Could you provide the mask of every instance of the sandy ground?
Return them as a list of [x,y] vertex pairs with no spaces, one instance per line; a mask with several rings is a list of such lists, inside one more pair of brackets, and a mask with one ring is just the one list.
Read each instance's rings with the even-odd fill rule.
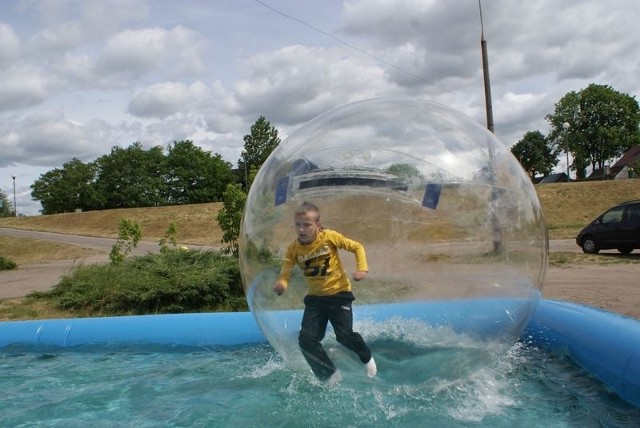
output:
[[[568,267],[552,267],[548,268],[542,295],[547,299],[570,301],[599,308],[640,319],[640,253],[636,251],[637,262],[629,264],[587,265],[576,265]],[[49,289],[57,283],[61,277],[70,271],[75,265],[107,261],[109,252],[115,240],[102,238],[77,237],[69,235],[41,232],[20,231],[12,229],[0,228],[0,235],[26,237],[49,240],[88,248],[104,250],[104,255],[93,256],[80,260],[71,260],[25,265],[11,271],[0,271],[0,298],[22,297],[32,291]],[[572,240],[550,241],[550,251],[581,251]],[[150,251],[157,251],[158,243],[140,243],[136,254],[143,254]]]

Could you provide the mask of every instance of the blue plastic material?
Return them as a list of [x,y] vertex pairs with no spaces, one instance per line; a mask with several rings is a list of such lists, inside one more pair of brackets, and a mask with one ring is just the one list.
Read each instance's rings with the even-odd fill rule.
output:
[[[0,322],[0,348],[14,344],[43,345],[69,347],[86,344],[103,344],[144,343],[173,345],[207,346],[218,345],[227,346],[262,342],[266,340],[249,312],[236,313],[219,313],[43,320]],[[640,321],[588,307],[570,303],[546,300],[541,300],[521,338],[525,342],[553,351],[564,352],[580,366],[607,385],[624,399],[640,408]],[[453,309],[463,315],[465,305],[487,305],[487,300],[479,301],[433,302],[406,304],[406,316],[424,319],[427,313],[430,322],[437,325],[439,314]],[[384,320],[386,311],[383,305],[359,307],[358,318]],[[276,316],[285,319],[298,319],[300,315],[297,311],[284,311]],[[500,323],[488,322],[486,328],[500,328]]]
[[230,313],[180,314],[112,317],[21,321],[0,323],[0,348],[16,343],[32,345],[48,345],[66,347],[88,344],[99,344],[142,343],[197,346],[220,345],[234,345],[264,342],[265,338],[248,312]]
[[640,321],[597,309],[566,302],[542,300],[521,339],[549,350],[566,352],[577,364],[607,385],[622,397],[636,406],[640,407]]

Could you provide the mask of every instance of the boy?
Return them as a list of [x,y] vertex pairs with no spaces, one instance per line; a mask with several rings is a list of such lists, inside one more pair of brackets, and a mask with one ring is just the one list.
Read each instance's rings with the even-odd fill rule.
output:
[[305,307],[299,337],[299,345],[305,358],[316,376],[320,379],[334,383],[340,380],[340,374],[322,346],[321,341],[325,336],[327,323],[331,322],[338,342],[356,353],[365,366],[369,377],[374,377],[378,371],[370,350],[359,333],[353,331],[352,301],[355,299],[348,276],[343,267],[339,257],[338,249],[343,249],[355,254],[357,269],[352,278],[357,282],[366,278],[368,270],[364,247],[359,243],[345,237],[336,231],[325,229],[321,226],[318,207],[305,201],[296,211],[294,219],[297,237],[288,247],[279,277],[272,288],[279,296],[286,290],[294,264],[298,264],[302,270],[308,285],[308,291],[304,299]]

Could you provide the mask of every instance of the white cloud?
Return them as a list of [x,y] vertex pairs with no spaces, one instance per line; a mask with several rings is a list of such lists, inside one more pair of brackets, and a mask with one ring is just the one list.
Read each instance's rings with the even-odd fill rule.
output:
[[133,96],[129,103],[128,111],[135,116],[142,117],[150,117],[163,118],[179,112],[187,112],[196,111],[208,106],[213,101],[211,92],[204,83],[197,81],[190,85],[180,82],[167,82],[155,84],[143,89],[137,91]]
[[12,27],[0,21],[0,65],[8,63],[18,57],[20,48],[20,41]]
[[351,53],[341,48],[328,49],[324,48],[312,48],[297,45],[283,48],[271,53],[259,54],[247,61],[252,77],[234,83],[234,94],[241,113],[256,120],[259,115],[264,115],[268,119],[287,124],[301,123],[331,108],[344,103],[364,98],[382,96],[391,92],[391,86],[384,81],[383,70],[377,66],[353,57]]
[[189,75],[202,73],[205,69],[201,60],[202,50],[205,46],[203,39],[195,32],[181,26],[177,26],[170,30],[162,28],[148,28],[136,30],[125,30],[110,37],[97,63],[97,72],[102,74],[117,73],[123,73],[138,77],[146,73],[156,73],[160,72],[164,75],[175,77],[185,74]]
[[109,148],[110,129],[104,126],[104,122],[92,121],[85,125],[79,124],[67,119],[61,111],[45,110],[17,121],[3,123],[0,127],[0,151],[11,155],[10,159],[3,157],[0,161],[2,167],[17,163],[28,165],[50,166],[55,165],[59,166],[75,157],[82,160],[90,160],[99,155],[105,154],[105,149]]
[[46,24],[30,38],[29,44],[34,53],[47,56],[54,55],[94,42],[100,41],[119,29],[124,23],[140,21],[145,18],[150,10],[145,0],[84,0],[76,4],[66,1],[36,0],[37,1],[21,2],[19,9],[23,13],[33,11]]
[[41,71],[28,65],[17,64],[0,71],[0,110],[10,111],[40,104],[49,95],[47,77],[43,75]]
[[[176,139],[190,139],[235,164],[249,128],[261,114],[277,127],[282,137],[314,116],[348,102],[376,97],[407,96],[434,100],[464,112],[480,123],[485,123],[478,2],[444,2],[436,0],[356,0],[307,3],[288,0],[266,3],[294,18],[290,20],[257,3],[147,0],[9,0],[0,3],[0,186],[5,189],[7,167],[55,168],[74,157],[88,160],[107,153],[114,146],[126,146],[135,141],[164,146]],[[606,84],[619,91],[639,97],[640,29],[633,18],[640,15],[640,1],[626,0],[509,1],[483,1],[485,35],[487,40],[496,135],[511,146],[530,130],[546,131],[545,115],[553,112],[554,105],[565,93],[582,89],[591,83]],[[21,183],[33,176],[23,173]]]
[[72,88],[80,88],[84,87],[93,88],[101,86],[101,82],[93,73],[93,58],[86,54],[69,52],[52,59],[48,68],[60,81],[65,82],[65,87]]

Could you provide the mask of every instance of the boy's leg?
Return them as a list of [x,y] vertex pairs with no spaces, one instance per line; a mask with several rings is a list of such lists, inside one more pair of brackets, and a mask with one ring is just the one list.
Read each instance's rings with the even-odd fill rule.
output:
[[305,298],[305,307],[299,337],[299,346],[305,358],[315,375],[321,380],[327,380],[336,370],[335,366],[322,347],[321,342],[325,334],[328,320],[328,316],[322,309]]
[[361,335],[353,330],[353,318],[351,300],[353,300],[348,298],[336,303],[329,316],[329,319],[334,329],[337,341],[347,348],[356,353],[361,361],[365,364],[371,360],[371,352]]

